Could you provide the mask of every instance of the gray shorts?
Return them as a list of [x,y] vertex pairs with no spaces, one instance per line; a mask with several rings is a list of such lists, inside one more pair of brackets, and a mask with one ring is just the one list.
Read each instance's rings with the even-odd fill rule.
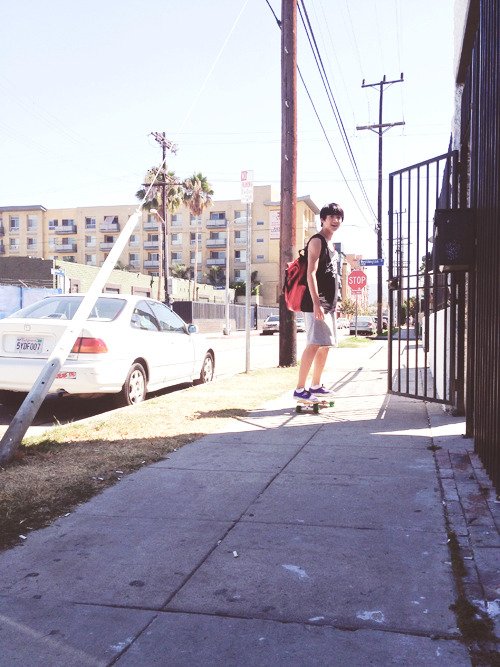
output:
[[337,346],[337,337],[335,313],[333,310],[332,312],[325,314],[324,320],[319,320],[314,317],[314,313],[305,311],[304,316],[307,339],[307,344],[323,346]]

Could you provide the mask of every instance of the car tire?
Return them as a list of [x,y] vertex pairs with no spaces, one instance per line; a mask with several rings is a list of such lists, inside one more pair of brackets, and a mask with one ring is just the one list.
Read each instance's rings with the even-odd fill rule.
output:
[[128,372],[127,377],[120,392],[116,396],[115,402],[121,407],[126,406],[130,406],[144,401],[146,394],[146,388],[147,384],[146,373],[143,367],[140,363],[134,363]]
[[195,381],[195,384],[203,384],[208,383],[212,381],[214,377],[214,359],[212,353],[207,353],[204,358],[200,373],[199,379]]

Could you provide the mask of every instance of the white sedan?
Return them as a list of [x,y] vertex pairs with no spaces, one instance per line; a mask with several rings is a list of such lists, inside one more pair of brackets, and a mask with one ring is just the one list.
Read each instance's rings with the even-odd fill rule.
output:
[[[117,402],[122,405],[129,405],[143,401],[148,392],[186,382],[210,382],[214,377],[215,359],[214,351],[197,331],[197,326],[187,324],[167,306],[158,301],[140,296],[109,294],[102,294],[98,298],[67,359],[50,388],[50,393],[81,395],[116,394]],[[30,390],[64,330],[67,320],[72,319],[83,298],[82,294],[51,296],[16,312],[0,321],[0,402],[6,403]]]

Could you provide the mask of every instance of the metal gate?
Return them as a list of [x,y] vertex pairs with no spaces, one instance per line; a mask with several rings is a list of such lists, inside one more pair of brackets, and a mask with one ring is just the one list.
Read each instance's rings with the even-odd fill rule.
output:
[[458,413],[464,409],[464,364],[465,300],[463,280],[455,274],[440,272],[434,251],[434,217],[436,208],[458,208],[458,152],[453,151],[389,174],[389,250],[388,254],[389,286],[389,306],[388,389],[390,393],[454,405]]

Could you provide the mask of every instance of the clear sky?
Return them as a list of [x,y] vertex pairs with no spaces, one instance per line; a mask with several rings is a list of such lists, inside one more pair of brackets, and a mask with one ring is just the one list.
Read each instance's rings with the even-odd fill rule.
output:
[[[41,204],[49,208],[133,203],[147,169],[161,161],[161,150],[149,132],[162,131],[179,146],[167,165],[181,178],[200,170],[212,183],[215,199],[240,198],[240,170],[252,169],[256,184],[273,184],[279,197],[281,113],[280,32],[266,0],[23,0],[22,4],[3,2],[0,9],[3,49],[0,65],[1,114],[0,205]],[[375,132],[356,130],[356,126],[378,123],[378,89],[361,88],[362,80],[371,83],[404,75],[404,82],[384,89],[384,122],[405,121],[405,126],[392,128],[384,134],[384,202],[389,172],[447,151],[453,108],[453,0],[304,0],[334,96],[372,206],[376,212],[378,141]],[[347,251],[376,257],[372,216],[356,183],[299,16],[298,64],[348,184],[343,179],[302,84],[298,80],[298,195],[310,195],[318,207],[332,200],[343,204],[347,216],[339,237]],[[281,0],[268,0],[278,17],[281,13]]]

